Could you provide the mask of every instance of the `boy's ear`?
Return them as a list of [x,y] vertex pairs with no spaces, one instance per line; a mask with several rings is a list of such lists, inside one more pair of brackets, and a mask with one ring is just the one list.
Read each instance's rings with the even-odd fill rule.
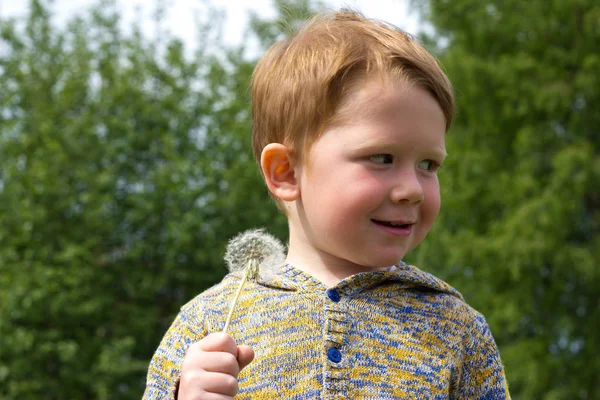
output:
[[269,191],[276,197],[284,201],[293,201],[299,198],[300,190],[296,173],[289,148],[279,143],[269,143],[263,150],[261,154],[261,168]]

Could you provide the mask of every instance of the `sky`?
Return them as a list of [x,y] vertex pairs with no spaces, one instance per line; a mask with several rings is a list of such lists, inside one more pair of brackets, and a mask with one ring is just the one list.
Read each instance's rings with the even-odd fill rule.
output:
[[[184,41],[189,47],[195,48],[197,39],[194,21],[194,14],[201,14],[206,8],[208,3],[225,11],[226,15],[223,34],[223,40],[229,44],[239,44],[244,38],[244,31],[247,25],[248,10],[252,10],[263,16],[268,17],[273,15],[272,0],[164,0],[166,17],[163,27]],[[366,16],[384,20],[397,26],[412,34],[417,33],[419,22],[417,16],[409,11],[409,0],[324,0],[325,4],[334,9],[346,5],[363,12]],[[124,22],[133,20],[137,14],[141,13],[143,20],[151,21],[152,10],[154,1],[142,0],[116,0],[122,12]],[[97,3],[97,0],[54,0],[54,10],[56,14],[56,19],[59,23],[67,20],[75,14],[83,11],[90,6]],[[0,0],[0,17],[17,16],[26,12],[29,0]],[[147,34],[151,35],[151,24],[147,24],[148,28]]]

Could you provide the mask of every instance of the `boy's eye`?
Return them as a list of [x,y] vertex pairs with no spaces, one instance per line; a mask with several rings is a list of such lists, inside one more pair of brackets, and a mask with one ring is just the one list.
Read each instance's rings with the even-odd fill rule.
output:
[[424,160],[419,163],[419,168],[426,170],[430,172],[435,172],[440,168],[440,164],[437,162],[433,160]]
[[374,155],[369,157],[369,160],[380,164],[392,164],[394,159],[392,155],[388,154],[377,154],[379,155]]

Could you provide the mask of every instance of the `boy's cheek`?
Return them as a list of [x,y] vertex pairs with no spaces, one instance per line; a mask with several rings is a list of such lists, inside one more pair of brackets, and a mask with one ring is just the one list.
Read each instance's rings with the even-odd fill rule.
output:
[[441,206],[441,200],[439,186],[437,183],[434,187],[428,188],[424,195],[425,202],[424,205],[425,210],[424,211],[430,214],[432,220],[436,219],[439,213]]
[[421,212],[421,219],[419,229],[416,239],[419,241],[415,245],[415,246],[423,240],[431,229],[440,212],[441,202],[439,188],[431,188],[429,191],[425,193],[425,200]]

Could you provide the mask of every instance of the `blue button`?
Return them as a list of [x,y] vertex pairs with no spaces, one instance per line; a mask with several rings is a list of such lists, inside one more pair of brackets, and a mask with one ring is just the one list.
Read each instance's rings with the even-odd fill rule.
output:
[[334,302],[339,302],[340,300],[340,296],[338,292],[334,289],[331,289],[327,291],[327,293],[328,297]]
[[338,349],[334,348],[331,348],[327,350],[327,355],[329,360],[335,363],[339,363],[340,362],[342,357],[340,352]]

